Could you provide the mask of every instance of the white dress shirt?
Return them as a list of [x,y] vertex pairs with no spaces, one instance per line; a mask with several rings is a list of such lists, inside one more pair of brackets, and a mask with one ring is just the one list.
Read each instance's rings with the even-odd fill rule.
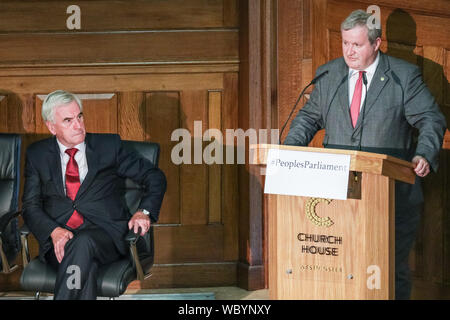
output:
[[[350,107],[352,100],[357,80],[359,76],[359,72],[360,71],[349,68],[349,73],[348,77],[349,81],[348,80],[349,86],[349,107]],[[377,56],[374,62],[368,67],[364,70],[360,70],[366,72],[367,82],[367,91],[369,88],[371,83],[377,67],[378,66],[380,53],[378,52]],[[363,84],[361,101],[360,110],[361,110],[365,97],[366,94],[364,86],[364,82]]]
[[[82,184],[87,174],[88,170],[86,155],[86,146],[84,141],[78,145],[74,147],[79,150],[74,157],[79,169],[80,183]],[[67,164],[70,158],[70,157],[65,151],[69,148],[60,143],[57,138],[57,142],[60,150],[60,152],[62,175],[64,190],[66,192],[65,180],[65,176]]]

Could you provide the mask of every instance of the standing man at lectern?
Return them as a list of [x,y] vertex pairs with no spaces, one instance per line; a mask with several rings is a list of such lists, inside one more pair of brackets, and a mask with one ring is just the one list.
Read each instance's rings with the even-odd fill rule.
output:
[[[382,32],[367,23],[371,15],[360,9],[351,13],[341,25],[343,57],[331,61],[316,70],[315,86],[309,100],[293,120],[284,144],[288,145],[307,146],[318,130],[325,128],[324,147],[357,150],[387,154],[413,162],[415,166],[416,180],[414,185],[396,182],[395,232],[395,299],[409,299],[411,291],[408,257],[415,239],[423,203],[423,196],[419,177],[425,177],[432,170],[437,171],[439,154],[446,126],[445,120],[434,98],[424,83],[418,67],[399,59],[388,56],[379,50]],[[414,127],[418,132],[418,140],[416,144],[413,138]]]

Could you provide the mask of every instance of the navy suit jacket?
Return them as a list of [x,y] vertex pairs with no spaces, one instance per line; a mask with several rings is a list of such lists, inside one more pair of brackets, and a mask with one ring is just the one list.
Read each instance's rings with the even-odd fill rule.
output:
[[166,179],[162,171],[156,167],[152,163],[121,147],[121,140],[118,134],[93,134],[87,133],[85,137],[88,172],[73,202],[64,192],[61,167],[60,151],[55,137],[39,141],[29,146],[26,153],[25,182],[23,197],[23,217],[26,224],[39,242],[39,256],[41,260],[45,260],[45,254],[52,248],[51,233],[56,227],[64,227],[75,209],[86,218],[109,234],[113,240],[120,253],[125,254],[127,249],[124,238],[129,229],[127,225],[132,213],[129,212],[123,199],[123,178],[129,178],[145,187],[145,193],[138,208],[145,208],[151,213],[150,218],[153,223],[157,221],[164,194],[166,189]]

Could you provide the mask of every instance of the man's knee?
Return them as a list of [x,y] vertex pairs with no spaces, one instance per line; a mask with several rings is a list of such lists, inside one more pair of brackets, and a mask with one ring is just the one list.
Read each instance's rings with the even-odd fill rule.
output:
[[94,256],[95,248],[95,242],[89,233],[82,231],[74,235],[71,240],[67,242],[65,249],[65,255],[85,256],[83,257],[90,256],[90,257]]

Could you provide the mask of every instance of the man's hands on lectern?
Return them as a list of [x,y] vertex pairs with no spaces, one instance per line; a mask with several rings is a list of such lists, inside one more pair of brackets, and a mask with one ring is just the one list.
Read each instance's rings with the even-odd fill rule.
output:
[[73,233],[66,229],[60,227],[56,227],[53,231],[52,230],[51,237],[53,244],[56,257],[60,264],[64,256],[64,249],[65,245],[69,240],[73,238]]
[[430,166],[428,162],[424,157],[417,155],[412,160],[412,162],[415,166],[414,170],[417,176],[423,177],[427,176],[430,172]]
[[150,223],[150,218],[141,211],[137,211],[132,217],[128,223],[129,230],[133,229],[134,233],[138,233],[139,227],[141,228],[141,232],[140,235],[143,236],[150,229],[151,221]]

